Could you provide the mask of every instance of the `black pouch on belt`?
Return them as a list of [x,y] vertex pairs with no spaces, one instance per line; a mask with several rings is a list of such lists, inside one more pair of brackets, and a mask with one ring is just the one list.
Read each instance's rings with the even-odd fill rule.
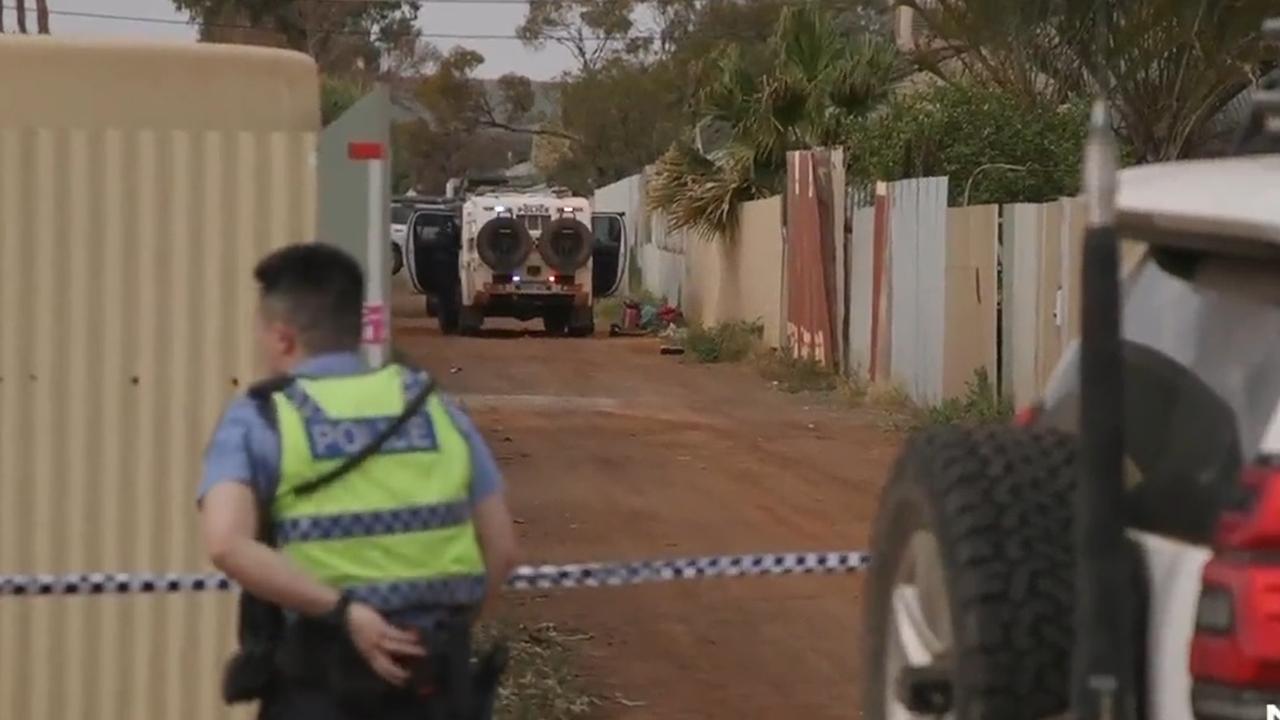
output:
[[428,656],[412,667],[410,684],[418,692],[434,696],[449,718],[469,719],[474,717],[475,699],[471,690],[470,675],[471,649],[471,623],[469,618],[457,617],[418,628],[418,633],[428,651]]
[[283,615],[277,607],[247,594],[242,594],[239,606],[239,623],[240,649],[225,665],[221,692],[227,705],[261,700],[269,695],[276,679],[275,672],[277,646],[284,624]]
[[506,667],[508,655],[506,646],[500,643],[485,653],[476,661],[472,660],[473,641],[471,617],[460,616],[420,630],[430,656],[413,668],[412,683],[414,687],[432,694],[438,699],[443,716],[451,720],[489,720],[492,716],[499,684]]

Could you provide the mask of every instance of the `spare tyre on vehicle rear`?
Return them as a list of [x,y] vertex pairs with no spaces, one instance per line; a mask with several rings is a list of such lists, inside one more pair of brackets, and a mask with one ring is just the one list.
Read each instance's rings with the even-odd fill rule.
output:
[[919,432],[907,442],[882,493],[873,536],[864,621],[864,715],[869,720],[946,717],[961,720],[1020,720],[1053,717],[1067,710],[1074,617],[1073,495],[1078,471],[1074,438],[1054,431],[1011,427],[942,427]]
[[581,268],[590,260],[594,247],[594,235],[591,229],[575,217],[565,216],[557,219],[544,228],[538,243],[539,250],[545,262],[557,273],[572,274]]
[[519,220],[509,216],[501,216],[490,219],[482,226],[477,237],[477,250],[482,261],[496,273],[509,273],[517,271],[532,251],[533,242],[529,232]]

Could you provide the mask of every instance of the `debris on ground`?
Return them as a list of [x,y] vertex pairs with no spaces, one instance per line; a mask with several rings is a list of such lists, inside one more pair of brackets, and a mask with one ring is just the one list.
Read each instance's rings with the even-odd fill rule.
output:
[[615,323],[610,325],[610,336],[647,336],[651,334],[650,331],[640,328],[627,329]]
[[615,694],[614,697],[615,702],[626,707],[643,707],[647,705],[647,702],[630,700],[624,697],[620,694]]
[[673,328],[681,327],[684,323],[683,315],[677,307],[665,303],[659,304],[626,299],[622,304],[615,322],[610,323],[610,336],[639,336],[659,334]]
[[665,355],[683,355],[685,351],[684,346],[674,345],[664,345],[660,347],[660,354]]

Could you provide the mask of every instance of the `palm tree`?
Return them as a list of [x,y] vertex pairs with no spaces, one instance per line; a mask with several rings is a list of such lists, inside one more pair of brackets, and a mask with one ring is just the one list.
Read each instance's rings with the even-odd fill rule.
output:
[[26,21],[26,0],[16,0],[15,12],[16,12],[18,32],[21,34],[26,34],[28,33]]
[[1096,0],[899,0],[897,4],[914,9],[929,31],[916,60],[937,76],[953,80],[962,75],[1000,87],[1026,98],[1058,103],[1092,94],[1096,86],[1104,87],[1117,115],[1118,129],[1141,161],[1173,160],[1202,152],[1218,130],[1220,113],[1274,64],[1275,48],[1267,46],[1260,33],[1263,20],[1275,13],[1275,0],[1133,0],[1104,4],[1110,14],[1100,17]]
[[657,162],[650,184],[650,206],[665,213],[672,229],[692,228],[707,236],[732,237],[736,224],[736,208],[741,202],[778,193],[785,183],[786,151],[840,143],[853,122],[885,100],[905,69],[894,46],[872,34],[849,38],[840,31],[831,11],[815,3],[785,8],[764,52],[755,57],[738,45],[727,45],[710,58],[708,79],[696,102],[700,118],[690,138],[676,144]]
[[47,0],[36,0],[36,8],[38,33],[46,35],[50,34],[49,19],[49,12]]

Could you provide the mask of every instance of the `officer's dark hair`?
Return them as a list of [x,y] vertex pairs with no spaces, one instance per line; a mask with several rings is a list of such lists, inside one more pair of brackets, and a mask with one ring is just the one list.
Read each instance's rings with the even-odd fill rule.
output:
[[291,245],[273,252],[258,263],[254,271],[265,310],[274,319],[285,322],[299,332],[303,346],[311,353],[346,351],[358,348],[361,340],[364,279],[361,267],[349,254],[335,247],[318,243]]

